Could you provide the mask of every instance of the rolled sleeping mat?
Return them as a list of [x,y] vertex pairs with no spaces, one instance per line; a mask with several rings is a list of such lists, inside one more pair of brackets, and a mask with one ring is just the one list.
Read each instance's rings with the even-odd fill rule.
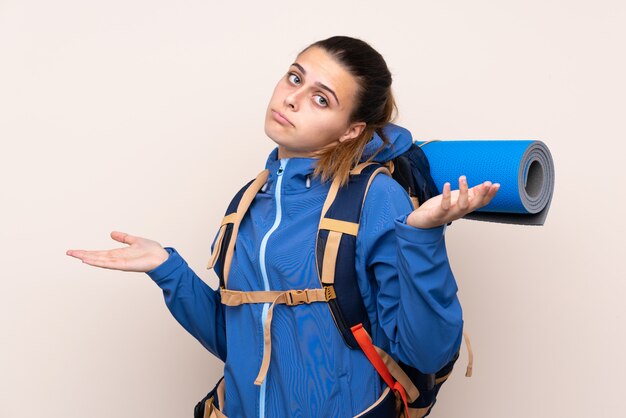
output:
[[554,165],[550,151],[543,141],[535,140],[434,140],[430,141],[414,141],[424,152],[429,161],[431,175],[441,194],[445,182],[450,182],[451,190],[458,189],[458,177],[465,175],[470,188],[487,180],[500,184],[500,188],[489,204],[466,215],[464,219],[502,223],[532,225],[544,225],[553,194],[555,180]]

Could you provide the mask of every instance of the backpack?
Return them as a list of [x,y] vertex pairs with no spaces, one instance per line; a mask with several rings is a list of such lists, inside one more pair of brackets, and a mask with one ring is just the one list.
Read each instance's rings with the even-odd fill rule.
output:
[[[316,259],[321,288],[300,290],[240,292],[228,290],[226,286],[239,225],[254,197],[267,180],[267,169],[241,188],[229,205],[219,231],[208,268],[213,268],[219,259],[222,269],[216,271],[220,281],[220,292],[222,303],[232,306],[248,303],[273,302],[267,316],[265,341],[270,343],[269,326],[274,303],[282,303],[293,306],[303,303],[326,302],[330,308],[333,319],[345,342],[350,348],[362,350],[386,383],[396,395],[394,405],[383,415],[358,415],[365,417],[389,416],[389,410],[397,418],[419,418],[427,416],[434,406],[438,392],[451,373],[454,365],[460,355],[458,351],[451,361],[434,374],[426,374],[411,366],[401,362],[397,363],[381,349],[373,345],[370,335],[370,321],[358,287],[355,265],[356,239],[361,211],[369,186],[376,175],[383,173],[389,175],[399,183],[409,195],[414,207],[440,193],[432,178],[428,161],[420,145],[414,142],[405,152],[384,163],[367,160],[357,165],[351,172],[348,184],[342,188],[333,180],[323,207],[316,242]],[[220,392],[223,403],[223,378],[216,387],[196,405],[195,418],[221,416],[218,410],[215,416],[210,414],[219,404],[216,393]],[[259,376],[254,384],[260,384],[269,366],[269,359],[264,358]],[[472,352],[466,335],[464,335],[469,354],[466,376],[471,376]]]

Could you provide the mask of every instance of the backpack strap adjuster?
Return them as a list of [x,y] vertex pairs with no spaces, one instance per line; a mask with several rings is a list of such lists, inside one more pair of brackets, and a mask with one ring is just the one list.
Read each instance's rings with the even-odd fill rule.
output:
[[328,285],[324,284],[325,294],[326,300],[328,301],[336,298],[336,295],[335,290],[333,285]]

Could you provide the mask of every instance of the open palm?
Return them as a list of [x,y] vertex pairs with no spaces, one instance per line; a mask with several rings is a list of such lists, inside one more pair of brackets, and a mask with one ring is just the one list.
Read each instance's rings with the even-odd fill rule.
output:
[[496,194],[500,185],[497,183],[493,184],[489,181],[480,184],[468,189],[467,181],[465,176],[459,176],[459,190],[450,191],[450,184],[448,182],[444,184],[443,193],[433,197],[422,204],[415,210],[411,213],[407,219],[407,224],[420,228],[430,228],[443,225],[458,219],[475,210],[488,204]]
[[65,254],[80,259],[85,263],[99,267],[126,271],[145,272],[152,270],[160,265],[169,257],[168,253],[158,242],[144,238],[117,231],[112,231],[110,237],[119,242],[130,245],[127,247],[108,250],[91,251],[85,250],[68,250]]

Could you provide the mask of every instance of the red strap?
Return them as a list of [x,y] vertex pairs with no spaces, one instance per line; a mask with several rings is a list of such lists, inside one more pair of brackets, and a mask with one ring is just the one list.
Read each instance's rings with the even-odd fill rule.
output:
[[405,416],[409,418],[409,411],[407,397],[405,390],[401,385],[400,383],[396,381],[393,387],[394,391],[398,392],[400,395],[402,399],[405,409]]
[[395,381],[392,376],[381,357],[375,349],[370,338],[361,323],[350,328],[357,342],[368,359],[381,376],[388,386],[400,394],[404,404],[406,416],[409,417],[408,405],[406,392],[399,382]]

